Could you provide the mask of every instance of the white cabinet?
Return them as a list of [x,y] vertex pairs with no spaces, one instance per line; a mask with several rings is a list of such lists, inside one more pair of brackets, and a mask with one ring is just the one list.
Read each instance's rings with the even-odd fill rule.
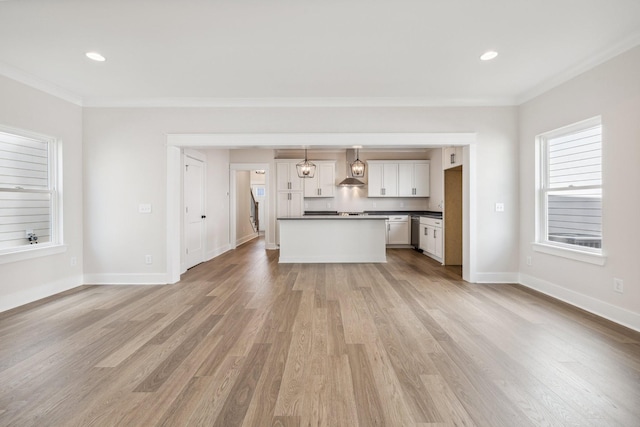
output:
[[303,197],[302,192],[277,192],[277,217],[292,217],[301,216],[304,214],[303,201]]
[[410,245],[410,224],[408,215],[398,215],[396,216],[390,216],[386,222],[387,228],[387,236],[386,243],[389,245]]
[[282,161],[276,162],[277,199],[276,210],[277,217],[283,217],[302,216],[304,212],[303,187],[302,178],[298,178],[296,168],[297,159],[291,161]]
[[455,147],[447,147],[442,149],[443,155],[443,169],[447,169],[459,166],[463,164],[463,147],[457,146]]
[[399,160],[393,161],[385,160],[383,161],[368,161],[368,197],[429,197],[429,176],[430,162],[427,160]]
[[282,161],[276,162],[276,179],[277,183],[276,188],[277,191],[303,191],[303,178],[299,178],[297,174],[296,165],[300,160],[291,160],[289,161]]
[[398,197],[398,162],[393,163],[384,161],[368,161],[368,197]]
[[398,196],[403,197],[429,197],[430,165],[430,161],[413,161],[409,162],[403,162],[398,164],[399,168],[398,177]]
[[334,197],[335,181],[335,162],[331,161],[313,161],[316,166],[316,171],[313,178],[304,178],[304,197],[310,198],[329,197]]
[[420,222],[420,242],[419,246],[423,251],[424,254],[442,262],[443,252],[443,241],[442,236],[443,234],[442,219],[437,219],[425,217],[421,217]]

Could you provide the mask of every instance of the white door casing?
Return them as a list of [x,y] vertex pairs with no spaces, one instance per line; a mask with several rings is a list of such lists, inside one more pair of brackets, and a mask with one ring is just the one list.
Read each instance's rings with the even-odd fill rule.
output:
[[[463,146],[463,163],[468,166],[463,171],[463,279],[475,284],[477,276],[477,232],[476,157],[476,133],[454,133],[207,133],[197,134],[191,133],[167,134],[167,171],[166,204],[167,213],[166,234],[167,238],[166,249],[166,283],[177,283],[180,279],[180,258],[181,176],[181,150],[191,147],[222,148],[254,148],[272,149],[276,147],[284,147],[299,148],[302,140],[308,145],[315,145],[329,148],[359,145],[365,147],[387,147],[392,140],[398,145],[421,148],[430,147],[435,148],[454,145]],[[267,243],[275,249],[275,232],[271,233],[264,233],[272,239]],[[276,222],[275,216],[265,222],[275,228]],[[275,202],[276,195],[272,193],[270,201]],[[263,169],[252,164],[251,169]]]
[[204,162],[188,155],[184,155],[184,178],[184,224],[185,268],[190,268],[204,261],[205,247],[205,222],[206,220],[204,198]]

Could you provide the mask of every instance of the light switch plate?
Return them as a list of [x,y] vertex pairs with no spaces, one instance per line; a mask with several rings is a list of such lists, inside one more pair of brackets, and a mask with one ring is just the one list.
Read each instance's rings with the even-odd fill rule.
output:
[[139,204],[139,213],[148,214],[150,214],[152,211],[152,205],[150,204],[143,203]]
[[620,293],[624,293],[624,283],[622,279],[614,278],[614,291]]

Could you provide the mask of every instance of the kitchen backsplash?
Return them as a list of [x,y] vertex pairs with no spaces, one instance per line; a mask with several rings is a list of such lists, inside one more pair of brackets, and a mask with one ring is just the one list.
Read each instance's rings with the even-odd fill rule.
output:
[[305,210],[310,211],[316,211],[329,210],[343,212],[354,212],[378,210],[423,210],[442,211],[438,207],[438,202],[434,206],[430,206],[430,198],[371,198],[367,197],[367,191],[366,187],[336,187],[335,192],[335,197],[331,198],[306,198],[304,204]]

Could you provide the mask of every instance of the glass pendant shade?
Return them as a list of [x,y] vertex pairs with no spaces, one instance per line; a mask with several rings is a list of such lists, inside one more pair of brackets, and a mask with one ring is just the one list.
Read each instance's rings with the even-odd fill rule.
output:
[[351,172],[352,176],[355,177],[364,177],[365,173],[365,163],[360,160],[359,161],[358,152],[356,149],[356,159],[354,162],[350,164]]
[[305,157],[304,161],[300,162],[301,163],[296,164],[297,173],[299,178],[313,178],[315,174],[316,169],[316,165],[307,159],[307,151],[305,148]]

